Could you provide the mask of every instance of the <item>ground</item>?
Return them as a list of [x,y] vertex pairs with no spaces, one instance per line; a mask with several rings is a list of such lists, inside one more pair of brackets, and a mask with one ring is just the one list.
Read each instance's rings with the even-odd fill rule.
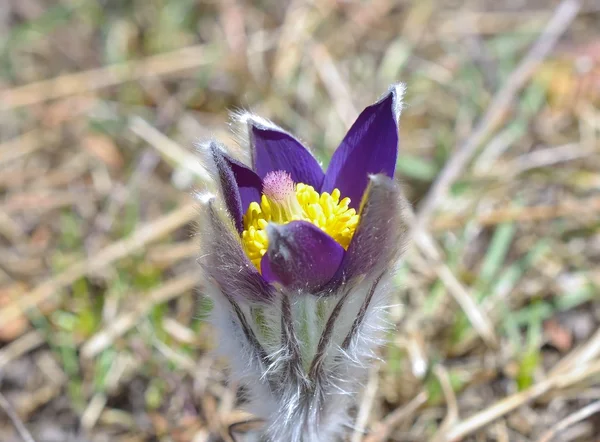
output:
[[206,186],[206,177],[194,151],[194,142],[215,138],[238,151],[228,123],[230,112],[248,108],[299,135],[325,164],[352,121],[392,83],[402,81],[407,87],[397,173],[416,216],[390,313],[395,329],[365,385],[348,441],[600,441],[600,110],[600,9],[595,2],[522,0],[506,2],[450,1],[355,1],[29,0],[2,0],[0,14],[0,441],[231,441],[231,431],[240,442],[250,426],[237,386],[227,378],[227,360],[214,357],[214,335],[196,261],[200,253],[194,238],[198,208],[193,195]]

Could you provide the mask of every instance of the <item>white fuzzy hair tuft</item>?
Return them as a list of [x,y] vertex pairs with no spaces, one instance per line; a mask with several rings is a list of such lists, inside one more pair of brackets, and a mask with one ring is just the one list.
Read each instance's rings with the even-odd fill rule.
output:
[[[357,285],[344,284],[336,294],[318,298],[309,293],[290,293],[280,290],[272,304],[238,304],[225,296],[212,284],[207,293],[215,301],[212,322],[220,331],[219,351],[230,358],[233,374],[248,390],[248,409],[266,421],[265,436],[267,441],[314,442],[329,442],[338,440],[344,428],[350,425],[348,411],[364,381],[372,359],[376,357],[376,350],[384,341],[390,326],[385,317],[394,274],[388,273],[378,277],[365,279]],[[263,358],[241,324],[245,320],[264,351]],[[283,322],[294,325],[293,330],[282,330]],[[285,318],[286,303],[292,317]],[[325,336],[325,348],[319,348]],[[315,365],[315,361],[322,357],[322,361]]]

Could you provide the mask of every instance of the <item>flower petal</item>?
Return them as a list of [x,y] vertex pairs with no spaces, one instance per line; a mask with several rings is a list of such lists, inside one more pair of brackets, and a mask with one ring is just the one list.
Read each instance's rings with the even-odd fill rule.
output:
[[210,151],[217,170],[223,196],[225,203],[230,215],[233,219],[236,228],[240,233],[243,229],[242,220],[243,214],[240,193],[234,174],[230,165],[220,147],[215,142],[211,142],[209,146]]
[[339,189],[343,197],[349,197],[351,201],[350,206],[356,209],[360,206],[361,199],[368,183],[368,175],[381,173],[393,178],[396,162],[399,142],[398,129],[398,122],[403,101],[404,85],[396,85],[390,88],[390,92],[379,101],[365,109],[358,117],[333,155],[324,179],[321,191],[331,193],[335,187]]
[[309,222],[301,221],[294,221],[284,225],[269,224],[267,231],[269,239],[269,247],[261,262],[262,275],[269,282],[277,281],[285,286],[295,289],[314,290],[324,285],[334,276],[342,261],[345,252],[342,246],[320,229]]
[[231,169],[238,187],[241,203],[242,214],[245,214],[251,202],[256,202],[260,201],[262,189],[262,180],[255,172],[242,163],[228,156],[224,157]]
[[361,210],[359,224],[335,278],[332,281],[332,285],[366,275],[378,275],[395,264],[405,247],[407,238],[408,226],[402,212],[407,205],[399,185],[392,179],[383,174],[369,176],[369,183]]
[[200,239],[202,254],[198,261],[205,273],[217,283],[221,291],[228,297],[241,302],[253,301],[258,302],[270,302],[274,296],[273,288],[267,283],[247,257],[242,248],[237,233],[225,223],[224,217],[214,203],[214,197],[206,197],[202,203],[206,206],[202,212],[203,218],[199,225],[198,235]]
[[254,116],[247,119],[253,153],[253,160],[254,168],[259,176],[263,178],[271,171],[283,170],[290,174],[294,182],[307,184],[319,189],[323,180],[324,174],[319,164],[306,147],[294,137],[269,121]]

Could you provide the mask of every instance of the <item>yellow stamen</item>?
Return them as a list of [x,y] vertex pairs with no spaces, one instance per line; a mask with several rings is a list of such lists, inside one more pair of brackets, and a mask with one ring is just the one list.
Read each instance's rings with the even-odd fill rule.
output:
[[245,252],[260,272],[260,262],[268,247],[268,240],[266,232],[266,227],[269,222],[284,224],[296,220],[302,220],[310,222],[321,229],[347,250],[359,220],[359,216],[354,209],[349,207],[350,198],[343,198],[340,202],[340,191],[336,188],[330,193],[324,192],[320,194],[311,186],[301,183],[297,183],[293,192],[286,192],[283,198],[280,192],[268,192],[266,185],[260,203],[252,202],[243,218],[244,230],[242,234],[242,242]]

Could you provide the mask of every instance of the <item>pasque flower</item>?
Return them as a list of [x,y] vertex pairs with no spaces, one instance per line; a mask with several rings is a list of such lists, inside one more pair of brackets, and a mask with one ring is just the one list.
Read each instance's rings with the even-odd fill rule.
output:
[[199,261],[206,278],[206,290],[214,302],[213,319],[220,332],[220,349],[231,358],[234,373],[247,387],[251,410],[265,420],[264,439],[269,441],[316,442],[338,440],[347,422],[347,412],[386,329],[385,310],[388,296],[393,287],[393,276],[404,245],[407,231],[402,212],[405,204],[400,188],[393,179],[399,143],[398,122],[402,105],[403,85],[395,85],[379,100],[361,113],[333,155],[325,173],[309,151],[298,139],[269,121],[250,114],[237,115],[248,135],[249,165],[234,158],[217,142],[209,142],[201,147],[202,161],[217,183],[214,195],[203,194],[199,234],[202,253]]

